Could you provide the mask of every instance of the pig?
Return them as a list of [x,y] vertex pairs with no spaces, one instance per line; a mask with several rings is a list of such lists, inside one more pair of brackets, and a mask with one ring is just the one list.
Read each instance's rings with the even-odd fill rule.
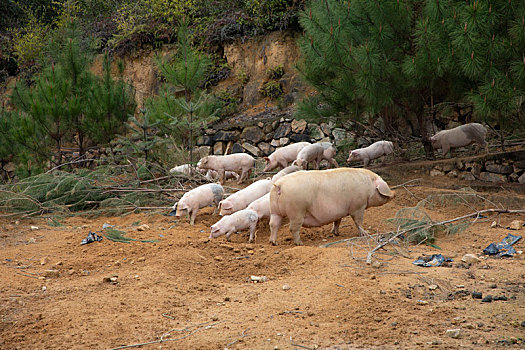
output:
[[336,149],[331,142],[318,142],[318,144],[322,146],[324,150],[323,154],[322,159],[327,160],[329,164],[329,168],[333,167],[335,168],[339,167],[337,162],[334,158],[336,153]]
[[274,183],[280,178],[287,175],[297,171],[302,170],[302,168],[298,166],[294,165],[292,165],[283,169],[276,174],[271,178],[272,183]]
[[354,160],[362,160],[364,164],[364,167],[367,167],[371,160],[378,158],[384,155],[387,155],[393,153],[393,146],[392,142],[381,140],[383,141],[378,141],[368,146],[368,147],[356,149],[350,152],[348,157],[347,162],[350,162]]
[[168,171],[172,174],[175,174],[180,173],[185,175],[190,176],[196,171],[196,169],[193,165],[189,164],[185,164],[174,167]]
[[298,142],[278,149],[272,153],[269,157],[265,157],[266,165],[262,172],[267,172],[279,167],[283,169],[288,166],[288,164],[292,162],[296,159],[298,154],[302,149],[311,144],[308,142]]
[[211,231],[209,239],[216,238],[222,235],[226,235],[227,241],[230,241],[230,236],[234,233],[249,228],[250,232],[250,241],[252,241],[255,234],[255,231],[258,220],[257,212],[248,209],[244,209],[223,217],[218,222],[211,226]]
[[197,167],[200,169],[209,169],[217,171],[219,175],[219,182],[224,185],[225,177],[225,171],[233,171],[241,174],[237,183],[239,184],[248,178],[255,165],[255,159],[251,156],[245,153],[237,153],[221,156],[208,156],[204,157],[198,162]]
[[309,163],[314,163],[314,169],[319,169],[319,162],[323,159],[325,148],[318,143],[314,143],[316,144],[311,144],[303,148],[298,154],[296,160],[292,164],[300,167],[304,169],[307,169]]
[[219,205],[220,215],[227,215],[246,208],[250,203],[263,196],[269,192],[272,184],[270,179],[264,179],[255,182],[243,189],[236,192],[220,202]]
[[194,225],[197,214],[199,209],[214,204],[215,208],[214,214],[217,210],[217,207],[224,195],[224,190],[222,186],[218,184],[205,184],[186,192],[178,202],[174,204],[171,214],[175,211],[175,217],[180,217],[186,213],[190,219],[190,225]]
[[476,123],[468,123],[449,130],[443,130],[432,136],[430,139],[433,149],[442,149],[443,158],[449,151],[452,158],[452,149],[469,145],[475,142],[485,149],[485,152],[488,153],[488,145],[485,140],[487,129],[482,124]]
[[270,244],[277,245],[277,234],[284,217],[288,217],[290,228],[296,245],[302,245],[299,233],[302,226],[309,227],[317,227],[333,222],[332,232],[335,236],[339,234],[339,226],[343,217],[351,216],[360,234],[365,236],[366,232],[363,227],[363,220],[365,209],[370,207],[383,205],[394,197],[394,193],[380,176],[367,169],[346,168],[312,171],[301,171],[285,176],[274,183],[270,192]]
[[[218,179],[219,175],[217,171],[209,169],[205,172],[205,176],[208,180],[212,181]],[[236,181],[238,181],[240,175],[235,172],[231,171],[225,171],[225,179],[226,181],[232,179]]]
[[[268,192],[267,194],[252,202],[247,208],[247,209],[252,210],[257,213],[258,219],[259,221],[264,218],[269,218],[270,216],[270,195]],[[249,241],[249,243],[253,243],[255,238],[254,235],[250,234]]]

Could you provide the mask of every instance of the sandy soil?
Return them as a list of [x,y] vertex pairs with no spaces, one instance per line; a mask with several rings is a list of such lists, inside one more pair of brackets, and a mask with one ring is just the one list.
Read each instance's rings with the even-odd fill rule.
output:
[[[246,234],[234,235],[229,243],[223,237],[208,241],[209,227],[219,219],[207,207],[199,215],[195,226],[157,212],[114,217],[77,216],[60,221],[64,226],[52,227],[46,218],[2,219],[0,229],[1,264],[0,349],[109,349],[148,343],[144,348],[187,349],[368,349],[465,348],[469,349],[524,348],[525,333],[525,254],[505,259],[481,257],[481,262],[470,265],[460,262],[465,253],[479,254],[490,242],[498,242],[511,231],[505,228],[514,219],[525,220],[525,215],[501,215],[479,220],[456,235],[439,234],[435,243],[442,250],[426,245],[390,245],[376,254],[373,265],[366,265],[364,258],[375,242],[358,239],[324,248],[319,245],[357,236],[357,231],[350,218],[343,219],[340,237],[330,235],[330,226],[302,230],[303,246],[295,247],[287,228],[280,229],[278,246],[270,246],[268,222],[260,223],[256,244],[248,244]],[[395,228],[384,219],[392,218],[399,209],[416,205],[419,199],[463,186],[454,179],[423,178],[416,187],[398,188],[396,198],[384,206],[367,210],[364,223],[371,233],[385,232]],[[99,231],[104,223],[114,224],[133,238],[159,240],[154,243],[117,243],[106,239],[86,245],[79,245],[90,231]],[[473,205],[461,204],[435,207],[426,211],[434,221],[445,220],[472,212]],[[449,266],[425,268],[411,264],[417,256],[441,253],[455,260]],[[473,290],[494,296],[506,296],[509,300],[487,303],[471,297]],[[415,173],[384,176],[392,186],[419,176]],[[524,199],[524,195],[502,188],[502,196]],[[453,338],[444,334],[451,329],[460,329],[459,338]],[[251,282],[251,275],[268,277],[264,283]],[[515,246],[518,251],[525,250],[523,238]],[[492,220],[499,220],[500,227],[490,228]],[[482,202],[474,205],[475,209],[490,207]],[[144,231],[136,230],[143,224],[150,226]],[[525,228],[511,233],[524,235]]]

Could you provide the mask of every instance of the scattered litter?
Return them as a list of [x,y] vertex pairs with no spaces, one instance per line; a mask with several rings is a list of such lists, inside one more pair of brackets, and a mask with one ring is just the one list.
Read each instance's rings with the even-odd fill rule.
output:
[[176,214],[176,210],[173,210],[171,211],[167,214],[165,215],[170,216],[175,216]]
[[30,226],[31,231],[39,230],[39,227],[37,226]]
[[522,236],[516,236],[509,233],[499,244],[491,243],[487,248],[483,249],[483,253],[487,255],[495,255],[498,257],[508,257],[512,256],[517,253],[513,246],[514,244],[522,238]]
[[107,228],[111,228],[116,226],[115,225],[107,224],[109,223],[104,223],[102,227],[103,230]]
[[103,238],[103,237],[94,232],[89,232],[87,236],[83,241],[82,239],[81,245],[87,244],[90,243],[97,241],[101,241]]
[[255,276],[253,274],[250,278],[252,282],[257,283],[262,283],[267,281],[267,277],[265,276]]
[[442,266],[444,263],[453,261],[454,260],[450,258],[446,258],[441,254],[434,254],[430,256],[422,256],[413,262],[414,266],[415,265],[426,267]]

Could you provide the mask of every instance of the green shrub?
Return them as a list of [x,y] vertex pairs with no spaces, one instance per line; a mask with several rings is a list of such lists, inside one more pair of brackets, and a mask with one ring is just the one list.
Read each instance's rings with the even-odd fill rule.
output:
[[282,95],[283,92],[281,84],[277,81],[273,80],[270,80],[263,85],[259,91],[263,96],[268,97],[273,99],[277,98]]

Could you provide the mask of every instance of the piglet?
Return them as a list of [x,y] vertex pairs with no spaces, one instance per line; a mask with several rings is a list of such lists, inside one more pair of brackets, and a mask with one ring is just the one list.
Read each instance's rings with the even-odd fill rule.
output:
[[298,154],[302,149],[311,144],[308,142],[298,142],[278,149],[273,152],[269,157],[265,157],[266,165],[262,172],[270,171],[278,167],[285,168],[292,162],[296,159]]
[[392,142],[388,141],[378,141],[367,147],[354,150],[350,152],[348,157],[347,162],[350,162],[354,160],[362,160],[364,163],[364,167],[368,166],[371,160],[378,158],[384,155],[387,155],[393,153],[393,146]]
[[291,165],[283,169],[274,175],[271,180],[272,182],[273,183],[274,183],[279,179],[282,177],[297,171],[302,170],[302,168],[298,166],[294,165]]
[[220,202],[219,205],[220,215],[228,215],[240,210],[245,209],[249,204],[268,193],[270,191],[272,183],[270,179],[264,179],[255,182],[243,189],[236,192]]
[[298,153],[297,158],[292,164],[300,167],[304,169],[307,169],[309,163],[314,163],[314,169],[319,169],[319,162],[323,159],[325,148],[318,143],[314,143],[316,144],[311,144],[305,147]]
[[[257,213],[258,219],[259,220],[270,217],[270,195],[269,193],[252,202],[247,208],[248,210],[252,210]],[[252,243],[254,242],[254,236],[250,234],[249,242]]]
[[485,149],[486,154],[488,151],[488,145],[485,140],[487,129],[482,124],[476,123],[468,123],[449,130],[443,130],[434,135],[430,138],[433,149],[442,149],[443,157],[450,151],[452,157],[452,149],[469,145],[475,142]]
[[319,142],[318,144],[324,149],[322,159],[327,160],[329,164],[329,168],[333,167],[335,168],[339,167],[337,162],[334,158],[336,153],[336,149],[331,142]]
[[194,225],[197,214],[199,209],[214,204],[215,208],[214,214],[217,210],[217,206],[223,198],[224,190],[222,186],[218,184],[205,184],[186,192],[178,202],[174,204],[171,214],[175,211],[175,217],[179,218],[185,214],[189,215],[190,221],[190,225]]
[[[219,178],[219,176],[218,172],[214,170],[209,169],[205,172],[205,176],[208,180],[212,181],[215,180]],[[235,173],[237,172],[229,171],[225,171],[225,179],[226,181],[232,179],[236,181],[240,180],[239,179],[239,174]]]
[[225,216],[215,224],[211,226],[211,231],[209,239],[216,238],[222,235],[226,235],[226,238],[229,242],[231,234],[235,233],[242,230],[249,229],[250,231],[250,242],[253,240],[258,219],[257,213],[254,210],[245,209],[236,212],[230,215]]
[[189,164],[185,164],[174,167],[168,171],[172,174],[175,174],[180,173],[185,175],[190,176],[196,171],[196,169],[193,165]]
[[237,153],[221,156],[213,156],[213,155],[204,157],[198,162],[197,167],[200,169],[211,169],[216,171],[219,175],[219,180],[221,184],[224,184],[225,178],[225,171],[233,171],[241,174],[237,183],[240,183],[247,179],[255,165],[255,159],[251,156],[245,153]]

